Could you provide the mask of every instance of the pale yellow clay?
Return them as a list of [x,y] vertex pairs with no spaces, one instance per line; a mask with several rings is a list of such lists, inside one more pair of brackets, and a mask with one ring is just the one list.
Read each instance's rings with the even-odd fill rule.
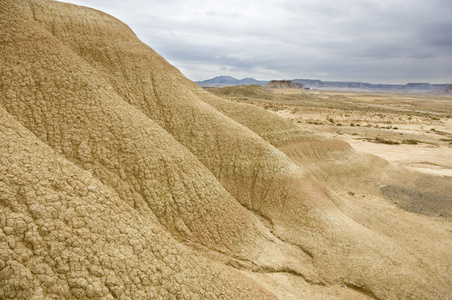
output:
[[[452,293],[452,235],[450,221],[404,211],[383,198],[378,189],[392,181],[399,186],[416,187],[414,180],[424,179],[421,175],[395,169],[384,160],[355,151],[345,142],[322,138],[262,109],[221,99],[201,89],[136,37],[126,25],[104,13],[87,8],[48,0],[1,0],[0,9],[0,299],[11,299],[367,299],[448,299]],[[340,192],[351,186],[367,197],[355,197]]]

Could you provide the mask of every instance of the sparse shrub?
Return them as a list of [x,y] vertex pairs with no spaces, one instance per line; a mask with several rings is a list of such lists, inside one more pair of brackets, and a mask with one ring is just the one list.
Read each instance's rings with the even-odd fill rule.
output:
[[437,130],[434,128],[432,128],[431,131],[435,132]]
[[384,144],[395,145],[400,144],[400,142],[391,140],[387,140],[379,137],[376,137],[375,140],[375,142]]
[[398,130],[398,127],[393,127],[394,130]]
[[342,126],[342,124],[341,123],[337,123],[336,126]]
[[405,144],[410,144],[414,145],[418,144],[418,141],[414,139],[405,139],[407,140],[403,140],[402,143]]
[[350,126],[355,127],[355,124],[354,123],[350,123]]

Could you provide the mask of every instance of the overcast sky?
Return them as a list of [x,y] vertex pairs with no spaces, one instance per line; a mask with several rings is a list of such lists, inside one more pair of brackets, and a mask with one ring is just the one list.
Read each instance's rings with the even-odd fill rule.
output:
[[174,0],[67,0],[63,1],[95,8],[115,16],[130,26],[142,41],[147,44],[178,68],[191,80],[202,80],[221,75],[228,75],[238,78],[251,77],[262,80],[299,78],[344,81],[359,81],[375,83],[402,83],[413,82],[452,83],[452,0],[306,0],[196,0],[192,1]]

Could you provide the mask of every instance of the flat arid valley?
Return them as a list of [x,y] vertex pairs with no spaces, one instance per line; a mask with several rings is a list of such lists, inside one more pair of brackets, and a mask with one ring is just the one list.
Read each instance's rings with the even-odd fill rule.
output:
[[269,89],[255,85],[206,89],[217,95],[231,101],[247,103],[261,107],[293,122],[298,123],[301,127],[315,132],[324,136],[344,140],[357,149],[377,155],[395,164],[428,173],[452,177],[452,94],[442,93],[412,93],[398,94],[387,92],[371,92],[367,91],[357,92],[344,91],[340,92],[298,89]]
[[415,94],[333,91],[297,88],[270,88],[254,85],[202,89],[137,37],[126,24],[100,10],[49,0],[2,0],[0,10],[0,299],[452,299],[452,97],[447,91]]

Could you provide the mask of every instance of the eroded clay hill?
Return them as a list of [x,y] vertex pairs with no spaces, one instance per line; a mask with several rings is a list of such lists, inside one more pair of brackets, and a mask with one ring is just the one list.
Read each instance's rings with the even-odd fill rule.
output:
[[[251,106],[229,102],[203,91],[137,38],[125,24],[99,11],[48,0],[5,0],[0,2],[0,283],[0,299],[82,298],[113,299],[179,299],[228,298],[232,299],[357,298],[447,298],[452,292],[450,223],[403,211],[383,199],[378,193],[379,187],[398,175],[401,185],[412,182],[384,161],[354,151],[348,144],[323,139],[271,114]],[[369,193],[366,199],[341,194],[349,185]]]

